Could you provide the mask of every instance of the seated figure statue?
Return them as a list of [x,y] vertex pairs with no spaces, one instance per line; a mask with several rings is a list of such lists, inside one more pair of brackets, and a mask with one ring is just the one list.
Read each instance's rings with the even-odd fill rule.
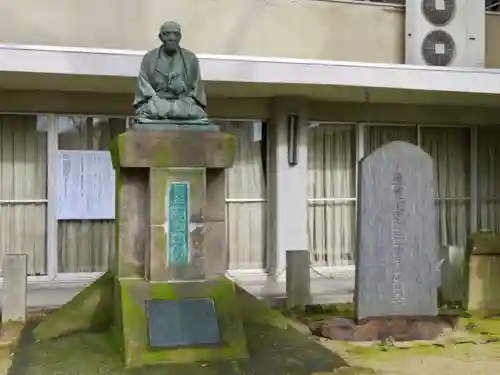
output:
[[199,60],[193,52],[180,47],[181,33],[181,28],[178,23],[170,21],[161,25],[159,37],[162,42],[161,46],[147,52],[143,58],[136,88],[134,102],[136,128],[140,128],[142,124],[163,124],[212,126],[205,111],[207,103],[206,97],[201,79]]

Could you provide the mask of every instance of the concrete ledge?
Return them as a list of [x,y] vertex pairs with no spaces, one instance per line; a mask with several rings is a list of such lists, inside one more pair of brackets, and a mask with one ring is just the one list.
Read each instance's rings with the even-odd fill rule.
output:
[[[500,69],[484,69],[417,66],[398,64],[383,64],[295,59],[249,57],[245,56],[209,55],[199,54],[204,80],[216,82],[260,83],[269,84],[289,84],[378,88],[388,88],[408,90],[492,94],[500,94]],[[6,44],[0,44],[0,72],[28,73],[85,76],[100,76],[132,78],[136,77],[144,51],[102,49]]]

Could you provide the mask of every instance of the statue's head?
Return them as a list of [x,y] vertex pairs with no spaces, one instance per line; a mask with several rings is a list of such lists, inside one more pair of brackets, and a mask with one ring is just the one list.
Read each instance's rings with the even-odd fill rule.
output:
[[181,32],[181,26],[177,22],[173,21],[167,21],[162,25],[160,29],[159,38],[162,42],[164,48],[166,52],[175,52],[179,48],[181,37],[182,37]]

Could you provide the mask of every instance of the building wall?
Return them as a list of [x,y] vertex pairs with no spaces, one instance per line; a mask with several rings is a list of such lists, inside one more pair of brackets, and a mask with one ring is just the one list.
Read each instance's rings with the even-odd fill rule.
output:
[[[500,125],[500,109],[493,107],[465,106],[441,106],[433,105],[338,103],[323,101],[308,101],[308,116],[311,121],[335,122],[415,123],[437,125]],[[0,112],[12,112],[23,113],[27,112],[73,114],[128,116],[132,114],[131,102],[132,98],[131,94],[113,94],[46,91],[0,91]],[[209,96],[209,105],[208,112],[212,118],[247,119],[268,119],[273,116],[273,100],[266,98],[222,98]]]
[[[271,128],[269,134],[271,148],[268,160],[272,160],[268,174],[270,178],[268,188],[269,199],[277,214],[268,229],[271,234],[269,241],[274,253],[268,252],[267,266],[282,278],[286,251],[291,248],[307,248],[307,225],[308,215],[304,214],[308,197],[307,184],[308,152],[306,122],[337,122],[380,123],[446,125],[498,125],[499,117],[498,109],[460,106],[451,107],[437,106],[337,103],[314,101],[273,99],[237,99],[209,98],[211,116],[221,118],[242,118],[272,120],[267,123]],[[75,114],[130,116],[130,94],[108,94],[25,91],[0,91],[0,112],[34,112]],[[58,276],[54,279],[46,279],[30,283],[29,306],[56,305],[64,302],[82,288],[90,279],[86,278],[72,279],[68,275],[65,279]],[[285,117],[290,105],[295,108],[304,106],[304,130],[301,134],[300,151],[300,165],[291,169],[287,164],[287,151]],[[339,284],[337,274],[333,284],[320,285],[326,298],[339,297],[350,299],[353,281],[351,269]],[[284,295],[283,285],[264,286],[249,279],[256,289],[252,291],[261,296]],[[289,209],[293,204],[295,208],[292,216]]]
[[[89,0],[85,1],[47,0],[40,2],[29,0],[4,0],[0,14],[0,43],[11,43],[144,50],[154,47],[157,43],[158,26],[169,18],[179,21],[184,29],[184,45],[198,53],[246,55],[391,63],[402,63],[404,59],[404,9],[398,6],[348,3],[311,0],[217,0],[204,1],[192,0],[144,0],[139,2],[134,0]],[[500,33],[500,16],[489,13],[486,20],[487,67],[500,67],[500,46],[494,37]]]

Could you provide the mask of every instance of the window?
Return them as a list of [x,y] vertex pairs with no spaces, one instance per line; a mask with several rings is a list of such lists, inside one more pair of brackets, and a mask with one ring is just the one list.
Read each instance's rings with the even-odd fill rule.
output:
[[498,0],[486,0],[486,10],[489,11],[498,12],[500,9],[500,1]]
[[266,253],[266,213],[267,199],[263,152],[265,148],[265,127],[262,129],[261,122],[245,121],[218,121],[224,131],[236,135],[238,142],[236,159],[233,167],[227,170],[226,191],[227,212],[226,216],[227,226],[227,240],[229,251],[229,269],[264,269]]
[[399,140],[417,144],[420,140],[420,146],[433,158],[437,198],[440,241],[443,246],[464,246],[469,231],[470,201],[469,185],[470,177],[469,167],[470,163],[470,144],[469,129],[452,127],[428,127],[406,126],[369,126],[365,137],[366,145],[365,149],[368,153],[385,144],[395,140]]
[[418,141],[418,130],[416,126],[399,125],[370,125],[365,128],[365,154],[367,155],[377,149],[388,143],[395,141],[405,141],[417,145]]
[[[253,121],[222,121],[222,129],[237,136],[238,142],[237,154],[234,167],[227,171],[227,182],[226,186],[229,259],[231,269],[261,269],[265,267],[265,251],[266,193],[262,153],[263,143],[261,139],[254,139],[255,126]],[[114,220],[58,220],[58,273],[98,272],[107,270],[115,250]],[[126,130],[125,119],[121,118],[88,117],[80,116],[62,116],[57,119],[58,133],[58,149],[63,150],[108,150],[113,138]]]
[[377,3],[394,4],[405,5],[406,1],[407,0],[361,0],[363,1],[367,1]]
[[356,182],[356,129],[353,125],[349,126],[341,125],[322,125],[315,127],[310,127],[308,134],[308,158],[309,180],[308,186],[309,202],[308,216],[309,248],[312,249],[311,256],[311,263],[317,266],[352,265],[354,261]]
[[46,240],[47,196],[47,123],[45,118],[32,115],[0,115],[0,237],[0,256],[9,253],[26,253],[28,257],[28,272],[29,276],[45,275],[47,271]]
[[440,241],[443,246],[464,246],[469,231],[470,201],[469,185],[470,177],[469,167],[470,163],[470,130],[466,128],[448,127],[428,127],[406,126],[367,126],[366,143],[366,151],[370,152],[386,143],[396,140],[404,141],[416,144],[420,141],[420,146],[433,158],[437,198]]
[[[100,272],[108,269],[115,250],[114,220],[59,220],[58,225],[58,272],[63,273],[90,272]],[[123,118],[86,117],[81,116],[57,117],[58,137],[58,149],[63,150],[109,150],[110,145],[115,136],[125,131],[126,122]]]
[[478,229],[490,229],[500,234],[500,129],[494,128],[478,128],[477,140],[478,138],[477,173],[478,203]]
[[438,221],[441,246],[459,246],[464,247],[470,230],[470,156],[470,129],[466,128],[444,127],[421,127],[421,146],[432,158],[434,162],[434,172],[437,189]]
[[[309,128],[309,143],[308,147],[309,165],[309,213],[308,222],[309,244],[313,264],[317,266],[328,266],[351,265],[354,259],[355,233],[356,173],[357,155],[366,155],[387,143],[398,140],[409,142],[420,146],[433,158],[436,188],[440,243],[444,246],[464,246],[471,229],[470,159],[470,129],[455,127],[437,127],[397,124],[380,125],[370,124],[358,127],[358,137],[356,137],[356,126],[324,125]],[[500,185],[500,131],[484,129],[480,134],[479,177],[479,185],[485,185],[480,191],[479,208],[479,221],[481,225],[496,228],[500,228],[500,195],[494,195]],[[357,153],[356,147],[365,147]],[[489,140],[484,147],[485,140]]]

